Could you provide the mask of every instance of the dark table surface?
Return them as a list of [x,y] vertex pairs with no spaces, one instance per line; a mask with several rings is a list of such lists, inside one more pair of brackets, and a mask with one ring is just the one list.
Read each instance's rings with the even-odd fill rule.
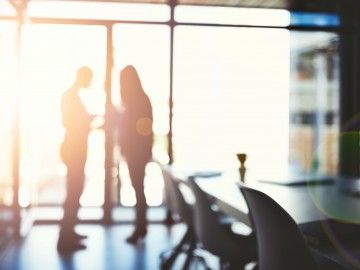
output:
[[[344,192],[341,183],[346,180],[339,178],[335,178],[333,182],[329,182],[307,185],[308,184],[296,185],[284,185],[261,182],[250,176],[245,181],[245,185],[263,192],[271,197],[289,213],[298,225],[329,219],[350,223],[360,223],[360,197]],[[223,171],[220,176],[216,172],[212,173],[200,172],[201,177],[196,177],[196,180],[202,190],[214,198],[220,209],[238,220],[250,225],[248,218],[248,209],[245,201],[239,189],[240,178],[237,170]],[[194,171],[188,170],[183,170],[174,166],[168,167],[168,169],[175,177],[185,181],[190,176],[194,174]]]
[[[341,177],[336,177],[333,182],[318,184],[285,185],[261,182],[257,177],[250,174],[245,179],[245,185],[263,192],[275,200],[295,221],[304,235],[309,245],[324,255],[336,261],[346,269],[360,269],[360,197],[358,192],[349,192],[349,190],[359,190],[360,181]],[[201,189],[211,196],[222,211],[239,221],[251,226],[248,215],[248,207],[239,189],[240,179],[238,170],[231,170],[220,173],[216,172],[196,172],[192,170],[185,170],[175,166],[165,168],[174,176],[186,184],[187,179],[193,175],[198,175],[195,179]]]

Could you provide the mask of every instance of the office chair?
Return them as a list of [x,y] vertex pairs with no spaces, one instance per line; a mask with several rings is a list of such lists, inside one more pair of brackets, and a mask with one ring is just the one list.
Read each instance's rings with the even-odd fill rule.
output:
[[194,205],[194,220],[195,232],[204,249],[217,256],[220,258],[220,268],[227,267],[231,269],[243,269],[248,263],[256,261],[257,256],[256,251],[256,241],[253,234],[246,236],[235,234],[228,227],[222,226],[219,221],[217,213],[212,208],[212,204],[207,194],[203,192],[191,176],[188,181],[191,188],[194,194],[196,201]]
[[[180,253],[185,252],[187,254],[183,269],[189,269],[191,261],[195,258],[199,261],[207,268],[207,264],[203,258],[199,256],[194,254],[196,247],[196,242],[197,244],[193,227],[193,211],[191,206],[186,202],[180,189],[179,185],[181,181],[175,178],[162,166],[162,171],[164,179],[165,192],[167,193],[168,202],[167,203],[170,208],[171,212],[176,215],[187,225],[187,229],[185,234],[179,243],[169,252],[163,252],[160,256],[160,268],[165,270],[166,269],[171,269],[175,261]],[[167,258],[164,256],[168,253],[170,253]]]
[[244,196],[250,211],[250,220],[252,221],[257,241],[259,261],[259,270],[318,270],[322,269],[326,270],[345,269],[330,259],[311,251],[307,246],[305,240],[296,223],[283,208],[267,195],[259,191],[240,185],[240,189]]
[[167,210],[167,216],[164,223],[167,225],[171,225],[177,221],[173,219],[177,213],[176,214],[176,209],[174,203],[174,195],[171,188],[171,183],[169,183],[171,179],[171,175],[165,170],[169,169],[164,165],[160,164],[158,164],[161,168],[164,181],[164,203]]

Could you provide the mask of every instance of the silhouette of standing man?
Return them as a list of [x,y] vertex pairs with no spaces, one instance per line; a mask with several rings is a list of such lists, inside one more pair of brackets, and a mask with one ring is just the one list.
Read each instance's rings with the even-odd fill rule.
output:
[[61,149],[61,153],[62,159],[67,168],[67,180],[66,189],[67,193],[64,205],[64,214],[62,222],[57,246],[59,251],[68,251],[87,248],[79,241],[87,236],[76,234],[74,227],[77,222],[77,215],[80,205],[79,200],[83,190],[85,177],[84,171],[87,154],[87,140],[90,129],[90,125],[92,118],[86,110],[79,97],[79,91],[83,88],[88,88],[92,79],[92,72],[90,68],[84,66],[78,69],[76,77],[72,87],[63,94],[61,103],[62,117],[62,122],[65,129],[65,137]]

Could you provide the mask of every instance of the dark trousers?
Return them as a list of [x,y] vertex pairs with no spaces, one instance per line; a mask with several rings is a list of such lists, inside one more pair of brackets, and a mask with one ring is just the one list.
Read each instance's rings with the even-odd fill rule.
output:
[[80,197],[83,191],[84,184],[85,178],[84,172],[85,162],[74,161],[66,164],[67,168],[66,198],[63,206],[64,210],[64,214],[63,219],[61,223],[61,227],[60,236],[62,237],[67,235],[73,231],[76,224],[78,220],[77,216],[80,205]]
[[144,185],[145,169],[147,162],[147,160],[127,158],[127,162],[130,176],[133,187],[135,189],[136,199],[136,219],[135,223],[136,225],[136,229],[142,229],[146,228],[147,224],[146,213],[146,208],[147,208],[145,195],[144,190]]

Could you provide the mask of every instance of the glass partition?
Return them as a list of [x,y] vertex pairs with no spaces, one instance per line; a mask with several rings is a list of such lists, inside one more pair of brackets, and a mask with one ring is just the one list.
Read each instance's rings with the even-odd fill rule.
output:
[[255,169],[264,173],[283,171],[290,168],[299,171],[324,173],[333,175],[337,173],[338,152],[339,78],[338,34],[323,32],[304,32],[275,29],[263,29],[192,27],[176,27],[175,34],[174,98],[174,160],[179,163],[197,168],[219,168],[239,166],[234,153],[243,152],[248,154],[247,168],[250,171]]
[[[27,24],[23,30],[23,37],[21,61],[22,72],[21,109],[21,144],[20,167],[21,184],[20,189],[20,202],[21,206],[45,204],[61,204],[65,195],[66,169],[60,157],[60,147],[64,134],[64,129],[62,125],[60,104],[62,93],[70,87],[80,66],[87,65],[93,70],[94,75],[90,90],[79,93],[88,110],[92,114],[100,115],[104,113],[104,88],[106,52],[106,28],[101,26],[51,25],[37,25]],[[86,166],[86,184],[81,200],[82,206],[99,206],[103,204],[104,198],[104,132],[100,128],[91,132],[88,139],[88,156]]]
[[[7,1],[0,1],[0,15],[5,16],[14,16],[16,15],[16,11],[14,7],[11,5],[10,1],[6,0]],[[3,27],[2,25],[1,27]]]
[[316,32],[291,32],[291,56],[290,60],[291,66],[290,109],[290,164],[302,171],[323,173],[333,175],[337,174],[338,154],[339,114],[339,58],[338,47],[339,39],[338,35],[334,33]]
[[40,1],[29,1],[27,13],[27,16],[50,18],[60,18],[83,19],[114,20],[145,21],[152,21],[165,22],[170,19],[170,9],[168,5],[163,4],[119,3],[108,1],[109,2],[93,1],[63,1],[59,0],[55,1],[44,0]]
[[16,53],[16,31],[17,25],[13,22],[1,21],[0,24],[0,105],[0,121],[1,125],[0,132],[0,213],[0,229],[1,233],[0,238],[0,242],[8,241],[8,234],[12,233],[12,229],[9,225],[13,218],[12,206],[14,202],[13,175],[13,156],[14,136],[16,120],[16,102],[15,97],[17,72]]
[[288,30],[214,27],[196,27],[184,26],[175,28],[174,89],[174,133],[173,137],[175,162],[196,168],[215,169],[235,168],[239,165],[235,154],[241,152],[248,153],[247,169],[254,171],[278,171],[286,168],[288,155],[289,117],[289,48],[290,34]]
[[[257,27],[176,26],[174,31],[173,102],[173,146],[175,163],[197,169],[224,169],[238,167],[236,153],[243,152],[248,154],[246,165],[249,171],[278,172],[291,166],[300,170],[337,174],[337,162],[339,118],[339,72],[338,35],[333,33],[292,31]],[[0,132],[0,203],[7,205],[12,204],[11,173],[11,141],[15,81],[21,81],[21,111],[20,202],[21,206],[52,204],[60,204],[64,198],[66,170],[60,159],[59,150],[64,131],[61,124],[60,105],[61,94],[71,85],[77,66],[88,65],[94,70],[94,79],[90,92],[80,94],[90,113],[104,115],[104,90],[106,59],[106,28],[102,26],[47,24],[32,24],[26,20],[21,51],[21,77],[14,80],[16,23],[1,22],[0,27],[0,117],[3,128]],[[160,24],[138,24],[126,23],[113,25],[113,49],[112,99],[115,106],[120,106],[119,83],[119,71],[128,64],[135,65],[153,107],[154,133],[153,158],[161,163],[168,163],[170,64],[170,28],[166,23],[170,18],[170,7],[165,4],[106,3],[77,1],[30,1],[27,15],[45,18],[62,18],[164,22]],[[311,24],[313,14],[299,14],[281,10],[246,9],[227,7],[207,7],[179,5],[175,11],[175,21],[184,23],[223,24],[241,24],[285,27],[289,25],[302,26],[338,26],[338,18],[332,14],[322,17],[317,14],[317,22]],[[86,186],[80,203],[85,206],[101,206],[104,200],[104,132],[99,129],[91,132],[89,139],[89,154],[86,169]],[[147,167],[145,180],[147,203],[151,205],[161,205],[163,185],[159,167],[151,162]],[[134,192],[131,187],[126,165],[115,151],[115,161],[119,163],[121,180],[113,190],[117,202],[127,206],[135,205]],[[0,3],[0,15],[14,9],[7,4]]]
[[17,72],[16,63],[16,32],[17,26],[15,22],[0,22],[0,75],[0,124],[1,122],[0,134],[0,205],[11,206],[13,202],[12,173],[12,155],[15,118],[16,114],[16,103],[15,97]]
[[248,25],[278,26],[284,27],[290,25],[290,11],[279,9],[244,8],[228,7],[195,6],[183,5],[178,5],[175,10],[175,20],[179,22],[189,23],[220,24]]

